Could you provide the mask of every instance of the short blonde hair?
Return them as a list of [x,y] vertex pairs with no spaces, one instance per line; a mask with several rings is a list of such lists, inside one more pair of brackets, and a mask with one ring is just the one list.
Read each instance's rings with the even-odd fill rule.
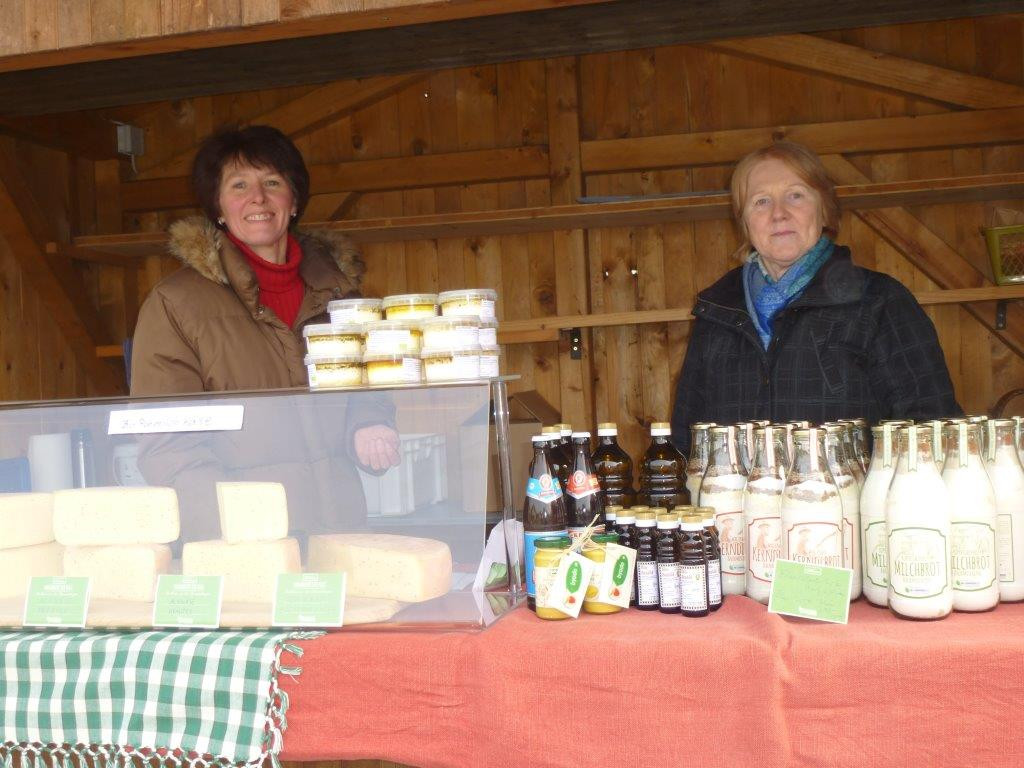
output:
[[733,171],[730,184],[731,198],[734,215],[743,237],[749,244],[749,235],[743,215],[744,208],[747,201],[749,175],[755,166],[762,161],[773,159],[783,162],[799,176],[807,185],[818,193],[821,201],[821,215],[824,231],[834,239],[838,234],[840,223],[840,211],[834,185],[819,157],[806,146],[794,142],[779,141],[750,153],[740,160]]

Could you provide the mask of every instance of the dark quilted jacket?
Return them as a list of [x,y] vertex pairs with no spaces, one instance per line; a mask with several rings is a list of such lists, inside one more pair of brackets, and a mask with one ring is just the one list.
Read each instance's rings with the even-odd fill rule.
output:
[[889,418],[931,419],[961,414],[933,324],[911,294],[900,282],[885,274],[854,266],[847,248],[839,245],[800,297],[776,315],[771,345],[765,351],[746,308],[741,267],[733,270],[697,296],[694,326],[678,383],[672,419],[673,440],[682,451],[688,451],[691,422],[708,421],[725,424],[767,418],[775,422],[803,419],[816,423],[844,418],[863,417],[872,423]]

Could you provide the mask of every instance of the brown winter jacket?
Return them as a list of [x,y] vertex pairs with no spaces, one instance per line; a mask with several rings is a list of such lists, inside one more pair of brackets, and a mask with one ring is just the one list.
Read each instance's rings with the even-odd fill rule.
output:
[[[133,344],[131,386],[132,396],[155,396],[191,393],[283,389],[307,386],[302,327],[311,322],[327,322],[326,305],[330,300],[357,294],[365,267],[349,239],[330,232],[296,235],[304,254],[299,272],[307,287],[293,330],[259,302],[257,281],[244,255],[206,219],[192,218],[174,223],[170,229],[170,251],[186,265],[156,285],[141,307]],[[227,480],[275,481],[285,484],[292,535],[335,531],[363,523],[366,511],[352,444],[354,431],[369,424],[393,423],[394,413],[387,396],[374,392],[308,394],[300,391],[288,395],[217,398],[208,402],[244,402],[245,408],[243,430],[150,436],[140,439],[139,468],[150,485],[171,485],[178,491],[183,541],[220,537],[215,482]]]

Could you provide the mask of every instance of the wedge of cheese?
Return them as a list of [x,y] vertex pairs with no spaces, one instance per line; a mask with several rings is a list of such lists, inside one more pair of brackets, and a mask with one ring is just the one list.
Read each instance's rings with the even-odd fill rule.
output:
[[159,574],[168,573],[171,561],[171,550],[166,544],[66,547],[63,556],[63,570],[65,576],[80,576],[90,578],[90,593],[92,598],[147,602],[155,600],[156,582]]
[[281,483],[269,482],[217,482],[216,488],[222,537],[226,542],[235,543],[255,541],[271,541],[285,538],[288,533],[288,515],[285,488]]
[[57,541],[68,546],[111,545],[118,544],[165,544],[175,541],[179,535],[179,517],[177,499],[174,489],[161,487],[96,487],[54,491],[54,533]]
[[53,493],[10,493],[0,495],[0,549],[7,549],[28,546],[54,541],[53,524]]
[[405,602],[422,602],[445,594],[450,590],[452,574],[452,559],[450,549],[445,542],[431,539],[385,534],[327,534],[310,536],[307,569],[314,572],[342,571],[346,573],[346,594],[360,597],[390,599]]
[[35,576],[61,576],[63,547],[54,542],[0,550],[0,598],[23,598],[26,593],[29,579]]
[[292,537],[275,541],[234,543],[218,540],[191,542],[184,545],[182,553],[182,571],[184,575],[223,575],[223,601],[260,602],[270,603],[273,599],[277,575],[281,573],[296,573],[301,571],[301,558],[297,540]]

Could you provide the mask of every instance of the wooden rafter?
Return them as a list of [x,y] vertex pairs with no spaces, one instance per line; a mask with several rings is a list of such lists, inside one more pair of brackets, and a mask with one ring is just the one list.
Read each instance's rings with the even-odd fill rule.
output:
[[1008,108],[784,126],[702,132],[622,139],[592,140],[581,144],[584,173],[629,171],[711,164],[726,164],[734,162],[750,152],[778,140],[786,139],[804,144],[819,154],[894,151],[1010,143],[1024,141],[1024,107]]
[[71,261],[59,252],[48,253],[43,244],[53,239],[47,219],[36,201],[30,186],[18,167],[10,142],[0,142],[0,234],[5,238],[25,277],[36,291],[62,333],[75,356],[82,365],[97,391],[103,394],[116,394],[124,391],[123,380],[108,363],[97,359],[95,349],[105,338],[105,332],[100,316],[89,300]]
[[979,109],[988,109],[1024,105],[1024,87],[998,81],[805,34],[731,39],[709,43],[704,46],[710,49],[813,73],[884,88],[946,104]]
[[117,157],[117,129],[114,121],[88,113],[71,113],[58,116],[51,115],[19,118],[0,118],[0,133],[18,138],[92,160],[113,159]]
[[[883,208],[872,210],[857,210],[854,214],[932,280],[944,289],[973,289],[991,286],[991,282],[979,271],[941,238],[904,208]],[[995,327],[994,312],[981,305],[967,304],[965,309],[1017,354],[1024,357],[1024,309],[1015,304],[1008,307],[1006,329],[1000,330]],[[871,180],[844,157],[833,155],[821,158],[834,181],[845,184],[866,183]]]
[[305,218],[314,222],[331,222],[344,218],[358,200],[362,193],[358,192],[340,192],[317,195],[311,197],[304,214]]

